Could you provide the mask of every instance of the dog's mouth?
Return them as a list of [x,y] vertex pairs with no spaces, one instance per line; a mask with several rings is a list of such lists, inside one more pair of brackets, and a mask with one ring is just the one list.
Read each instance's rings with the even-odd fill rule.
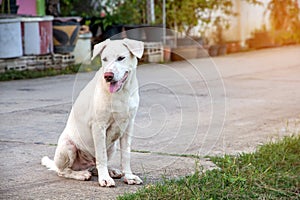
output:
[[128,75],[128,71],[127,73],[126,71],[123,77],[123,78],[118,81],[111,81],[109,84],[109,89],[110,93],[114,93],[119,91],[120,90],[127,79]]

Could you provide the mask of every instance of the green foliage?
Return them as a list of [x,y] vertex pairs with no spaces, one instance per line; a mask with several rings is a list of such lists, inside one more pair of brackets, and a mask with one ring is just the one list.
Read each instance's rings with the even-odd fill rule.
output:
[[[230,25],[230,17],[238,15],[233,10],[233,0],[228,0],[166,0],[166,19],[167,27],[174,30],[185,33],[188,37],[193,27],[200,25],[203,33],[208,27],[214,27],[219,34],[216,36],[217,40],[222,40],[220,32],[224,29],[228,29]],[[82,6],[82,1],[78,0],[61,0],[62,13],[65,15],[72,14],[70,15],[87,16],[100,16],[101,13],[106,15],[105,16],[102,21],[105,30],[108,26],[120,24],[145,24],[147,17],[147,0],[117,0],[97,1],[89,0],[85,2],[85,6]],[[155,0],[155,10],[156,24],[162,24],[162,0]],[[252,4],[260,4],[260,0],[243,0]]]
[[221,169],[216,169],[202,173],[198,171],[191,176],[185,177],[178,180],[165,180],[161,183],[153,185],[148,185],[138,191],[134,194],[126,194],[117,199],[196,199],[300,199],[300,162],[299,158],[300,152],[300,136],[286,137],[280,141],[275,143],[270,143],[260,147],[256,153],[245,153],[238,156],[211,157],[211,160]]
[[50,68],[43,70],[30,70],[18,71],[14,70],[8,71],[4,73],[0,73],[0,81],[20,80],[23,79],[32,79],[37,78],[50,76],[54,76],[66,74],[74,74],[80,72],[86,72],[98,70],[100,65],[89,65],[85,66],[83,65],[77,64],[75,65],[71,65],[67,67],[62,69],[58,69]]
[[1,14],[5,14],[6,12],[6,7],[7,9],[7,13],[10,13],[10,7],[9,3],[10,5],[10,0],[2,0],[1,5]]
[[[228,29],[230,26],[230,17],[238,15],[233,10],[233,0],[184,0],[180,1],[174,0],[166,0],[166,17],[167,27],[174,30],[185,33],[188,37],[193,27],[200,25],[201,27],[201,33],[205,32],[208,27],[214,27],[215,31],[215,41],[218,43],[222,42],[222,33],[223,29]],[[61,0],[61,10],[63,16],[77,15],[78,16],[87,17],[105,15],[101,21],[103,25],[104,29],[112,25],[125,24],[146,24],[147,12],[147,0],[117,0],[97,1],[89,0],[85,1],[85,6],[82,6],[82,1],[78,0]],[[156,24],[162,24],[162,1],[158,0],[155,0],[155,6]],[[261,4],[260,0],[243,0],[252,4]]]
[[103,23],[104,30],[109,26],[113,25],[126,24],[142,24],[146,23],[146,0],[112,0],[102,1],[88,0],[84,1],[84,6],[83,1],[79,0],[60,0],[61,12],[61,16],[75,16],[88,17],[86,18],[93,17],[97,17],[102,19],[95,23]]
[[61,15],[64,16],[79,16],[83,17],[100,16],[102,9],[101,2],[96,1],[92,0],[84,0],[86,1],[78,0],[60,0]]
[[176,29],[180,32],[185,32],[186,36],[187,34],[188,36],[191,29],[192,28],[198,24],[198,21],[197,10],[200,6],[199,4],[200,0],[186,0],[182,1],[170,0],[171,1],[166,1],[166,16],[167,27],[176,30]]
[[[166,0],[167,23],[167,27],[177,30],[186,34],[184,35],[189,35],[192,28],[198,25],[201,27],[201,33],[204,33],[207,29],[212,27],[215,28],[216,36],[216,42],[221,42],[222,38],[221,37],[223,29],[228,29],[230,26],[230,18],[238,14],[233,10],[233,0],[184,0],[180,1],[172,0]],[[244,0],[247,2],[253,4],[261,4],[260,0]]]
[[13,70],[7,71],[3,73],[0,73],[0,81],[20,80],[21,79],[30,79],[43,77],[60,75],[67,74],[74,74],[80,72],[84,72],[97,71],[101,66],[101,62],[100,57],[96,57],[90,64],[76,64],[70,65],[64,68],[49,68],[42,70],[27,70],[21,71]]
[[122,24],[141,24],[145,23],[146,15],[146,1],[144,0],[129,0],[125,1],[121,0],[108,0],[103,7],[104,13],[105,11],[105,16],[102,22],[105,30],[108,26]]
[[116,15],[119,16],[120,20],[120,23],[125,24],[145,24],[146,22],[146,1],[144,0],[129,0],[125,1],[119,0],[120,3],[119,4],[116,10]]
[[30,79],[48,76],[53,76],[63,74],[70,74],[75,73],[78,71],[79,67],[78,65],[72,65],[74,66],[70,66],[63,69],[48,69],[40,71],[36,70],[31,70],[17,71],[13,70],[5,72],[0,74],[0,81],[16,80],[25,79]]

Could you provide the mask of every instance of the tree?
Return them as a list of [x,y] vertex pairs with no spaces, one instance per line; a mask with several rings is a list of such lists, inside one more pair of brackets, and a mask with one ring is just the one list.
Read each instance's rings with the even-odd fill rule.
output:
[[268,4],[267,9],[270,13],[270,21],[272,29],[277,30],[288,30],[293,29],[295,25],[299,23],[299,10],[298,1],[296,0],[271,0]]
[[184,32],[187,35],[189,35],[192,28],[198,24],[198,17],[196,13],[198,8],[199,8],[199,4],[200,0],[185,0],[181,1],[171,0],[167,0],[166,3],[166,15],[167,20],[166,20],[168,28],[176,30],[180,32]]
[[293,42],[300,42],[300,14],[298,2],[297,0],[271,0],[268,4],[266,12],[269,12],[269,16],[271,27],[271,31],[275,37],[275,41],[280,44],[288,43],[292,41]]
[[219,25],[222,21],[225,27],[228,27],[228,23],[227,23],[229,16],[235,15],[232,8],[233,4],[231,0],[185,0],[179,1],[173,0],[169,0],[166,5],[167,13],[167,26],[172,29],[176,29],[180,32],[182,32],[189,37],[191,31],[193,27],[199,25],[203,28],[201,29],[205,29],[209,26],[214,26],[217,22]]
[[[233,4],[232,0],[180,0],[182,1],[174,0],[166,0],[167,20],[167,27],[173,29],[177,30],[184,33],[185,35],[189,36],[192,28],[198,25],[204,30],[210,27],[221,27],[226,30],[230,25],[229,21],[230,17],[238,15],[233,10]],[[260,0],[243,0],[251,4],[261,4]]]

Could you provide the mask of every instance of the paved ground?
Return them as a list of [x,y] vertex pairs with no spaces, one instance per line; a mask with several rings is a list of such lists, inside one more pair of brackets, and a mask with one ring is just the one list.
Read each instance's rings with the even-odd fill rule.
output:
[[[193,172],[195,168],[195,163],[199,162],[207,169],[214,165],[205,159],[197,160],[180,156],[181,154],[212,155],[220,155],[226,153],[235,154],[241,152],[253,151],[257,145],[286,134],[284,127],[286,120],[294,120],[298,118],[300,113],[300,58],[300,46],[295,46],[229,55],[212,59],[200,59],[161,65],[143,65],[138,68],[138,75],[140,86],[141,101],[139,112],[137,116],[133,145],[132,166],[133,170],[148,183],[160,180],[162,176],[171,177],[182,176]],[[136,191],[140,186],[127,186],[118,179],[116,188],[99,188],[96,177],[90,181],[84,182],[60,178],[40,165],[40,160],[43,155],[53,156],[58,137],[63,129],[73,101],[81,89],[93,75],[93,73],[82,73],[75,75],[61,76],[31,80],[4,82],[0,83],[0,198],[7,199],[113,199],[119,194]],[[117,165],[117,160],[113,160],[111,165]]]

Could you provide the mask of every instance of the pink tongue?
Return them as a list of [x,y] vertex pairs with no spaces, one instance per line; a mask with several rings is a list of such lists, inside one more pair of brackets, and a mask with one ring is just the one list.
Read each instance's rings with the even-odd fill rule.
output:
[[117,81],[119,82],[111,82],[109,87],[109,91],[112,93],[114,93],[118,91],[121,85],[121,82],[120,84],[121,81]]

